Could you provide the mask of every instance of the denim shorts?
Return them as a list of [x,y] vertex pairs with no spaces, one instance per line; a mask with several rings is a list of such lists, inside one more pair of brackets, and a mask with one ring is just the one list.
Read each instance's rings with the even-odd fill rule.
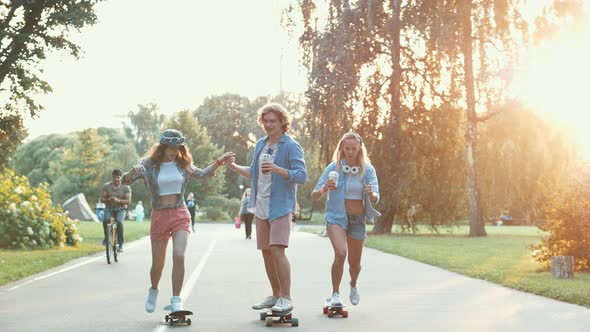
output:
[[346,230],[347,236],[359,240],[366,240],[366,232],[365,215],[347,215],[347,221],[344,223],[327,221],[327,228],[331,225],[337,225]]

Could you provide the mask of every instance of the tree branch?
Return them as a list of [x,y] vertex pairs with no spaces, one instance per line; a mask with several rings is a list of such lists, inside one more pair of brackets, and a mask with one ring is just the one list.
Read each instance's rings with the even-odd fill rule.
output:
[[480,116],[477,116],[476,119],[477,122],[483,122],[489,119],[498,114],[502,113],[505,110],[503,109],[498,109],[494,111],[490,111],[486,112]]
[[40,20],[43,9],[45,6],[45,1],[40,1],[28,9],[25,14],[25,24],[18,33],[19,37],[15,37],[11,43],[13,45],[7,55],[5,60],[0,65],[0,84],[4,81],[11,68],[17,60],[19,55],[25,48],[29,39],[29,35],[34,31]]

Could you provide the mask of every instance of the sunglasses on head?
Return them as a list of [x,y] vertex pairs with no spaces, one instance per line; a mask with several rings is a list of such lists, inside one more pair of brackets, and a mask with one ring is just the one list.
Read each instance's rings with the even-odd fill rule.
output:
[[160,139],[160,143],[163,144],[173,144],[175,145],[184,143],[185,139],[184,137],[168,137],[162,136]]

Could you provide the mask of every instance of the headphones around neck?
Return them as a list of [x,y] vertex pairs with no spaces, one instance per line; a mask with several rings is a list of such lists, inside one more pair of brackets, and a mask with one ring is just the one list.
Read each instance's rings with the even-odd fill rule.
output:
[[352,167],[348,165],[344,165],[343,164],[342,169],[345,174],[357,175],[359,173],[360,169],[360,167],[358,166],[352,166]]

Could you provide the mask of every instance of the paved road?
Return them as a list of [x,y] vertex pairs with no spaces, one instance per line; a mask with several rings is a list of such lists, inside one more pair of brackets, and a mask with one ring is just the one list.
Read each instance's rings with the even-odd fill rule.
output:
[[[41,275],[0,287],[0,331],[167,331],[179,329],[186,331],[269,331],[250,306],[269,293],[261,257],[255,247],[255,240],[243,240],[243,230],[233,230],[233,225],[201,224],[196,235],[190,237],[184,293],[185,305],[195,312],[192,326],[171,328],[164,324],[161,312],[145,314],[143,308],[149,282],[150,248],[147,238],[128,244],[120,263],[107,265],[103,254],[77,260]],[[322,314],[321,302],[330,292],[329,271],[332,254],[329,240],[308,233],[294,232],[288,253],[292,264],[294,313],[301,321],[298,330],[311,331],[590,331],[590,309],[516,291],[374,250],[366,249],[360,283],[361,304],[350,308],[350,318],[328,318]],[[170,263],[164,272],[158,306],[164,307],[171,295]],[[348,288],[342,288],[343,298],[348,299]],[[343,283],[349,282],[345,275]]]

